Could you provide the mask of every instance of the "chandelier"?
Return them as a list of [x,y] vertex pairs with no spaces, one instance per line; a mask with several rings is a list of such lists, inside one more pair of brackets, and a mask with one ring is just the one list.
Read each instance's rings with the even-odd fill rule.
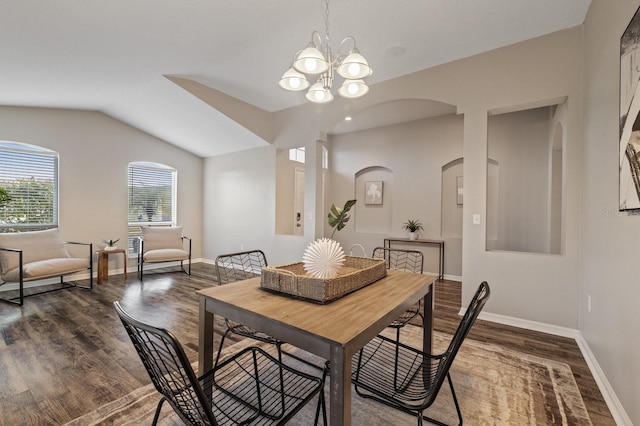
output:
[[[311,40],[305,49],[298,51],[291,66],[283,75],[278,84],[284,89],[291,91],[302,91],[308,88],[310,84],[306,77],[312,78],[317,75],[317,80],[309,89],[306,94],[306,99],[315,103],[326,103],[333,100],[332,87],[336,73],[345,79],[337,92],[344,98],[357,98],[365,95],[369,90],[363,79],[371,75],[372,71],[366,60],[357,49],[355,39],[350,36],[345,38],[338,47],[338,55],[334,58],[330,47],[329,26],[329,0],[325,0],[323,11],[325,23],[325,36],[323,40],[317,31],[312,32]],[[340,55],[341,50],[347,43],[352,43],[352,49],[345,55]]]

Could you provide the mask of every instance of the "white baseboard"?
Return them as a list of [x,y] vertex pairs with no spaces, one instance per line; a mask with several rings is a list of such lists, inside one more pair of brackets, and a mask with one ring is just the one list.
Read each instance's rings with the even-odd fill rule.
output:
[[[484,320],[496,323],[512,326],[529,330],[541,332],[558,336],[576,339],[579,335],[579,330],[557,326],[549,324],[512,317],[484,312],[481,312],[478,318]],[[466,309],[462,308],[459,315],[464,315]]]
[[576,339],[576,343],[577,343],[597,384],[614,419],[617,425],[633,426],[632,422],[614,391],[612,387],[583,336],[582,336],[581,332]]
[[[444,280],[456,281],[457,282],[462,282],[462,278],[461,276],[451,275],[446,274],[443,276]],[[437,275],[436,273],[435,275]]]
[[[487,321],[545,333],[558,336],[571,338],[575,340],[604,399],[617,425],[626,426],[633,426],[632,422],[614,391],[583,336],[579,330],[511,317],[496,314],[486,313],[481,313],[478,318]],[[465,309],[460,310],[460,315],[464,315]]]

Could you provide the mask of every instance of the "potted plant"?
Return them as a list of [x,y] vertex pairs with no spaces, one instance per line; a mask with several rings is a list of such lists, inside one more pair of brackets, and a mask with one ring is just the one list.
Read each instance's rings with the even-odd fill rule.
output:
[[410,240],[416,240],[418,235],[419,231],[423,230],[423,226],[420,222],[419,220],[413,220],[411,219],[406,221],[403,225],[403,229],[409,231],[409,236]]
[[120,240],[118,239],[115,240],[111,239],[107,239],[109,240],[104,240],[102,241],[108,245],[105,248],[106,251],[111,251],[116,249],[118,248],[114,245]]

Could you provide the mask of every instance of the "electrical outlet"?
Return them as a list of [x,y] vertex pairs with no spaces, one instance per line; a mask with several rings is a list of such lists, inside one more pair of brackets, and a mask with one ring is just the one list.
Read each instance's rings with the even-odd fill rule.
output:
[[589,313],[591,312],[592,306],[592,302],[591,295],[587,295],[587,308]]

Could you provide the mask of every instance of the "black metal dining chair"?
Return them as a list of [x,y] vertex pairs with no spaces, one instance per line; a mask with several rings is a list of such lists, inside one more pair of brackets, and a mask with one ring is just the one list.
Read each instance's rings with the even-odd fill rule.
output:
[[[419,274],[423,274],[424,256],[422,252],[415,250],[410,250],[395,248],[376,247],[373,251],[372,258],[377,259],[384,259],[386,262],[387,269],[392,269]],[[423,317],[422,312],[422,299],[409,308],[388,326],[397,330],[397,341],[399,341],[399,334],[401,329],[417,316]]]
[[445,380],[448,381],[460,426],[463,422],[462,415],[450,374],[450,368],[464,340],[490,296],[490,288],[486,282],[482,282],[475,294],[446,350],[438,355],[433,355],[380,335],[368,343],[352,360],[352,382],[358,395],[375,400],[400,410],[416,415],[419,426],[423,424],[423,420],[440,425],[445,424],[422,414],[434,403]]
[[[253,278],[261,275],[262,268],[268,266],[266,256],[262,250],[251,250],[220,255],[215,258],[215,268],[217,284],[222,285],[242,280]],[[225,318],[226,329],[222,336],[215,362],[215,365],[217,365],[225,340],[229,333],[234,333],[241,336],[276,345],[278,353],[278,360],[282,360],[281,354],[282,352],[281,347],[283,342],[268,335],[252,328]]]
[[[215,265],[217,284],[222,285],[238,281],[252,278],[260,276],[263,268],[268,265],[266,256],[262,250],[250,250],[241,252],[219,255],[215,260]],[[327,366],[318,366],[292,353],[283,351],[282,346],[285,342],[260,331],[234,321],[225,318],[226,331],[222,335],[214,366],[218,363],[226,337],[231,333],[250,338],[263,342],[275,345],[277,349],[278,360],[282,362],[282,353],[286,353],[288,356],[320,370],[326,370]]]
[[325,375],[318,377],[303,372],[282,363],[259,347],[248,347],[230,356],[200,377],[196,376],[180,343],[171,332],[144,323],[127,314],[118,302],[114,302],[115,308],[156,389],[162,396],[157,406],[152,424],[156,426],[164,402],[168,402],[180,419],[189,425],[285,425],[298,412],[315,397],[319,398],[315,414],[316,425],[322,409],[323,421],[326,426],[326,412],[323,388]]

